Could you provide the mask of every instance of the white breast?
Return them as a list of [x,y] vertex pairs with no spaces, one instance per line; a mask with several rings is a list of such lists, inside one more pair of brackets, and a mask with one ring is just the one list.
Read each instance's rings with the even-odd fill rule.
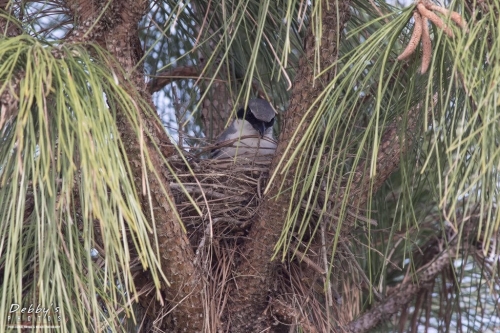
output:
[[272,155],[276,151],[277,143],[272,134],[272,128],[267,129],[263,138],[261,138],[258,132],[247,121],[236,119],[231,126],[233,126],[232,130],[236,129],[236,131],[227,134],[220,143],[223,146],[220,150],[220,154],[218,154],[217,158],[223,158],[242,157],[250,159],[254,159],[259,156]]

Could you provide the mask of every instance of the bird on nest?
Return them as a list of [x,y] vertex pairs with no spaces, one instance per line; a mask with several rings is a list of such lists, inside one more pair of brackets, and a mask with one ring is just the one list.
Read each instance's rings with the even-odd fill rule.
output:
[[244,158],[252,161],[266,159],[271,159],[275,152],[277,143],[273,136],[273,126],[275,118],[275,111],[269,102],[259,98],[249,100],[247,108],[238,109],[237,116],[225,130],[221,134],[216,141],[217,148],[212,151],[212,158],[219,159],[225,158],[227,159],[231,158],[240,160]]

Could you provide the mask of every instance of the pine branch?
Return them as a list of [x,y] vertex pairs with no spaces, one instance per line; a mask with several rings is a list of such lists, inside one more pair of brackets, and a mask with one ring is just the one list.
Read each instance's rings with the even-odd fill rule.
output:
[[151,93],[157,92],[167,85],[177,80],[190,78],[193,79],[197,79],[200,74],[199,70],[193,66],[182,66],[184,67],[173,68],[163,71],[157,74],[148,84],[148,91]]
[[[375,169],[377,173],[371,178],[366,175],[366,170],[369,170],[369,161],[360,164],[356,169],[352,187],[354,190],[349,193],[349,202],[355,207],[359,207],[367,202],[369,193],[375,193],[392,174],[399,169],[400,163],[400,159],[408,150],[412,146],[418,132],[417,128],[424,106],[424,102],[421,102],[408,111],[407,120],[405,128],[401,128],[401,124],[405,124],[404,120],[401,116],[394,120],[387,128],[382,136]],[[430,116],[430,112],[437,103],[438,94],[435,94],[431,102],[428,116]],[[342,199],[344,195],[340,197],[330,199],[338,202]],[[404,137],[400,138],[400,133],[404,133]]]
[[[408,111],[407,120],[405,124],[403,117],[399,117],[390,123],[382,136],[375,166],[376,174],[370,178],[367,171],[370,167],[370,161],[368,160],[358,165],[355,171],[354,177],[351,184],[346,187],[351,189],[347,194],[343,188],[338,191],[333,191],[332,195],[329,199],[334,207],[338,207],[334,215],[339,215],[339,210],[346,195],[348,196],[347,201],[352,209],[362,207],[368,200],[370,195],[377,192],[380,188],[391,175],[398,170],[400,166],[401,158],[412,146],[416,137],[417,130],[424,107],[424,101],[422,101]],[[348,230],[353,224],[357,211],[346,217],[343,223],[342,230]],[[432,114],[430,111],[437,103],[437,94],[435,94],[431,103],[428,115]],[[331,234],[326,244],[334,244],[334,238],[335,234]],[[399,137],[401,133],[405,133],[403,138]],[[347,249],[349,245],[341,244]],[[318,243],[320,239],[315,239],[314,242]],[[357,260],[352,257],[349,261]],[[363,271],[358,268],[359,272]]]
[[349,324],[347,328],[349,332],[356,333],[369,332],[380,323],[384,320],[389,319],[391,316],[399,311],[412,300],[418,294],[421,289],[430,287],[436,277],[443,269],[449,265],[454,253],[456,250],[456,246],[450,246],[435,257],[434,260],[422,267],[416,275],[415,280],[409,279],[403,282],[398,286],[394,288],[395,291],[382,302],[373,306],[373,308],[354,321]]
[[[434,285],[436,277],[452,264],[455,257],[460,251],[469,247],[469,244],[475,243],[480,249],[482,245],[477,243],[477,227],[481,224],[480,219],[484,217],[478,212],[479,206],[476,205],[469,208],[466,213],[457,214],[455,223],[446,222],[444,236],[433,238],[420,247],[425,253],[420,267],[412,277],[407,277],[399,284],[391,288],[389,294],[384,301],[374,304],[371,309],[367,311],[357,319],[353,321],[346,327],[349,332],[356,333],[369,332],[383,321],[390,319],[391,316],[406,308],[410,302],[420,295],[423,289],[431,289]],[[456,229],[457,224],[460,232]]]

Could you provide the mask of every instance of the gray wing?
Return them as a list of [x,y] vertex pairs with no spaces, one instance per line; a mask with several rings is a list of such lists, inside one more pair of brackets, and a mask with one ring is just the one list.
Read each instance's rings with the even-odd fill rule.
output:
[[216,140],[216,143],[218,143],[226,141],[233,137],[234,139],[234,134],[236,134],[238,130],[234,124],[235,124],[234,119],[233,121],[219,136]]
[[[233,120],[233,121],[219,136],[216,140],[215,143],[217,145],[220,143],[230,140],[232,138],[234,138],[238,131]],[[221,153],[222,152],[220,148],[216,148],[211,151],[210,158],[213,159],[218,157]]]

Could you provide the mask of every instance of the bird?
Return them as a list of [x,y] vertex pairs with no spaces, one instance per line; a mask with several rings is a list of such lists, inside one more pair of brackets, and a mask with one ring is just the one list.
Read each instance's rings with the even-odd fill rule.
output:
[[275,119],[275,111],[269,102],[262,98],[249,99],[247,108],[240,108],[237,112],[236,117],[226,129],[221,134],[216,140],[216,144],[217,148],[212,151],[212,158],[220,159],[221,158],[246,158],[251,160],[255,160],[265,158],[269,158],[273,156],[277,147],[277,143],[273,136],[273,126]]

